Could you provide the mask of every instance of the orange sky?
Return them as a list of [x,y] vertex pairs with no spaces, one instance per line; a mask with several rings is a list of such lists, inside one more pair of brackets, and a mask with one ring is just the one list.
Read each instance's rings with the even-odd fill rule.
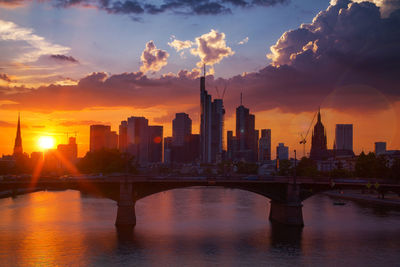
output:
[[[49,113],[42,113],[27,111],[21,111],[22,137],[24,151],[28,153],[41,150],[38,144],[39,137],[48,135],[53,136],[58,144],[67,142],[67,132],[74,136],[77,131],[78,152],[79,156],[84,156],[89,147],[89,124],[104,123],[112,126],[112,130],[118,131],[118,124],[129,116],[147,116],[151,125],[161,125],[152,120],[166,112],[160,108],[138,109],[127,107],[117,107],[115,108],[93,108],[80,111],[57,111]],[[374,141],[386,141],[389,149],[400,149],[400,131],[399,127],[400,103],[398,102],[389,109],[377,112],[339,112],[332,109],[321,109],[322,119],[327,131],[329,149],[333,146],[335,123],[352,123],[354,127],[354,149],[356,154],[362,151],[373,151]],[[299,144],[300,133],[306,131],[313,116],[311,112],[303,112],[298,114],[284,113],[277,109],[256,113],[256,129],[268,128],[272,129],[272,153],[274,158],[275,147],[280,141],[289,146],[293,156],[293,149],[297,149],[299,155],[303,155],[303,147]],[[12,153],[15,136],[18,111],[1,110],[0,143],[0,153],[4,155]],[[234,110],[227,110],[225,120],[225,130],[235,130],[235,119]],[[199,133],[198,112],[189,115],[193,121],[193,133]],[[171,122],[164,124],[164,136],[171,136]],[[310,133],[306,149],[307,154],[310,148]]]

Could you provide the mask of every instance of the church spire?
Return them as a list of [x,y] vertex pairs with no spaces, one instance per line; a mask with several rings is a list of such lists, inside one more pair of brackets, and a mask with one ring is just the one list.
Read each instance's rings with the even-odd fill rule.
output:
[[22,142],[20,126],[20,112],[18,115],[18,120],[16,136],[15,140],[14,151],[14,155],[18,155],[23,154]]
[[320,112],[320,108],[319,106],[318,114],[318,118],[317,122],[321,122],[321,116]]

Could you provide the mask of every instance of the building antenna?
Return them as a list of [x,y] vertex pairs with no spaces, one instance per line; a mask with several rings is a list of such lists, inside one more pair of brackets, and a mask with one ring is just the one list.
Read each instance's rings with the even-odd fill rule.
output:
[[240,104],[242,107],[242,91],[240,94]]
[[204,77],[206,77],[206,65],[204,62],[203,67]]

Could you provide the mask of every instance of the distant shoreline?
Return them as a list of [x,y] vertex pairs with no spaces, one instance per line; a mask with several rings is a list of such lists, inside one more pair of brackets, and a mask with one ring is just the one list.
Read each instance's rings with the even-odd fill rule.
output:
[[349,192],[344,191],[343,193],[335,192],[329,191],[331,192],[324,192],[323,194],[328,196],[334,198],[349,200],[361,203],[365,203],[370,204],[375,206],[386,207],[396,208],[400,209],[400,198],[398,199],[381,199],[377,197],[379,196],[374,196],[370,194],[365,194]]

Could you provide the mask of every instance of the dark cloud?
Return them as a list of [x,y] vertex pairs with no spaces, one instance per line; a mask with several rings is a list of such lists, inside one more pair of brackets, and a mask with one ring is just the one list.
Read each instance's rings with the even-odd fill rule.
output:
[[0,73],[0,80],[3,80],[7,82],[11,82],[11,79],[8,75],[4,73]]
[[[139,15],[144,13],[151,14],[157,14],[167,12],[172,12],[176,14],[195,15],[214,15],[218,14],[231,13],[233,8],[245,8],[257,6],[263,6],[267,7],[290,2],[287,0],[161,0],[159,4],[148,3],[148,1],[142,0],[53,0],[55,6],[65,8],[73,6],[93,6],[112,14],[122,14]],[[16,5],[29,0],[0,0],[0,4]]]
[[[343,1],[318,14],[311,24],[303,24],[300,28],[284,33],[272,49],[272,63],[257,72],[241,74],[228,79],[215,79],[211,76],[207,76],[207,89],[216,97],[215,86],[227,85],[224,103],[228,114],[232,114],[239,101],[240,92],[244,93],[244,104],[254,112],[275,109],[293,113],[314,110],[322,103],[324,108],[332,108],[342,110],[374,111],[388,108],[391,104],[400,100],[400,76],[398,72],[400,65],[400,11],[394,11],[388,18],[382,18],[377,7],[370,3],[351,3]],[[102,72],[94,73],[82,79],[74,86],[51,85],[38,88],[12,88],[13,93],[7,92],[8,87],[0,88],[0,100],[9,100],[19,104],[3,104],[2,109],[26,109],[47,112],[57,110],[78,110],[86,108],[126,106],[140,108],[163,107],[167,113],[165,118],[161,113],[158,121],[168,120],[173,112],[198,109],[199,99],[199,85],[198,72],[184,70],[175,75],[168,75],[158,78],[149,78],[141,72],[120,74],[110,76]]]
[[56,54],[58,55],[50,55],[50,58],[60,62],[77,63],[79,63],[79,61],[73,57],[71,56],[62,55]]

